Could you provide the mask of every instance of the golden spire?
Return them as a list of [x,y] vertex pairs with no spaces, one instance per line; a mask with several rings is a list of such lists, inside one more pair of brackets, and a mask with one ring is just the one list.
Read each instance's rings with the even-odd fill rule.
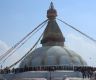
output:
[[54,9],[54,6],[52,1],[50,4],[50,8],[49,6],[50,9]]
[[52,2],[51,2],[48,10],[47,11],[47,17],[48,19],[52,19],[52,20],[56,18],[57,14],[57,12],[54,8],[54,6]]
[[62,33],[55,19],[57,15],[56,9],[55,11],[52,1],[49,8],[47,11],[47,17],[49,20],[47,25],[44,31],[44,33],[43,37],[41,41],[41,44],[44,46],[64,46],[64,44],[65,38],[64,38]]

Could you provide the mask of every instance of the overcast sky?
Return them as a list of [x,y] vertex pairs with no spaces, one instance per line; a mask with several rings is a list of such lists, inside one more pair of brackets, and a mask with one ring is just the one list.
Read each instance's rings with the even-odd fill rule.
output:
[[[43,21],[46,19],[46,12],[49,7],[51,1],[53,1],[55,7],[58,13],[58,18],[64,20],[70,24],[74,26],[78,29],[92,37],[96,40],[96,0],[0,0],[0,53],[2,54],[12,46],[20,40],[28,33],[32,30]],[[79,54],[87,61],[88,65],[96,66],[96,44],[88,39],[87,39],[78,33],[68,27],[59,21],[57,21],[66,39],[66,44],[65,42],[66,47],[67,47],[73,50]],[[40,33],[45,29],[43,29],[39,32],[32,38],[27,42],[25,46],[23,46],[21,50],[18,51],[15,55],[15,58],[14,56],[9,58],[11,62],[14,61],[14,62],[27,52],[32,46],[38,38],[40,35]],[[13,57],[15,59],[12,59]]]

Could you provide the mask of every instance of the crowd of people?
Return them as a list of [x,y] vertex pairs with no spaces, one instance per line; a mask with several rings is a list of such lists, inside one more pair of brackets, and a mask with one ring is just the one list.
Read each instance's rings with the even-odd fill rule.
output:
[[14,73],[14,74],[23,72],[32,71],[50,71],[63,70],[69,70],[77,72],[75,71],[77,71],[82,73],[82,77],[85,78],[92,78],[94,76],[96,79],[96,72],[95,74],[96,68],[95,67],[81,66],[41,66],[33,67],[29,67],[25,66],[24,68],[13,68],[11,69],[7,67],[3,69],[0,69],[0,74],[3,74]]
[[84,66],[82,67],[74,67],[74,71],[78,71],[82,73],[82,77],[85,78],[92,78],[93,76],[96,77],[96,74],[95,76],[96,73],[95,74],[96,69],[95,67],[90,67]]

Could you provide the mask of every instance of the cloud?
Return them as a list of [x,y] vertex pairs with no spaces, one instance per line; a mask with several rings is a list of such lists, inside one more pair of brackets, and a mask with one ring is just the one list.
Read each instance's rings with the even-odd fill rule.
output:
[[96,43],[91,41],[88,39],[82,36],[74,34],[75,33],[70,33],[72,34],[67,34],[66,41],[66,45],[71,49],[78,53],[78,54],[82,56],[82,58],[89,64],[87,65],[96,66]]
[[9,46],[4,42],[0,40],[0,55],[5,52],[9,49]]
[[[5,58],[2,60],[2,62],[0,62],[0,67],[2,65],[4,67],[12,65],[14,63],[17,61],[27,52],[27,50],[29,50],[29,49],[27,49],[27,48],[23,47],[23,49],[21,48],[12,54],[11,56],[9,56],[7,59]],[[0,56],[5,53],[8,49],[12,48],[9,46],[4,41],[0,40]],[[17,67],[18,65],[15,66],[13,67]],[[6,59],[6,60],[5,59]]]
[[[16,62],[20,57],[19,54],[15,53],[13,55],[9,57],[6,61],[1,64],[3,67],[10,66],[12,64],[14,63],[12,62]],[[9,48],[10,50],[10,46],[8,46],[4,41],[0,40],[0,56],[5,53]]]

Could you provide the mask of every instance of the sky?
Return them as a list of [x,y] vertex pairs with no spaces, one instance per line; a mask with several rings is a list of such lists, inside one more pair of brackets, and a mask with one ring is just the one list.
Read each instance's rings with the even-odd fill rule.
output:
[[[56,10],[57,10],[58,14],[58,18],[63,20],[74,26],[78,29],[90,36],[94,38],[96,40],[96,19],[96,0],[0,0],[0,56],[16,43],[21,40],[21,39],[38,25],[42,22],[47,19],[46,16],[46,12],[49,7],[51,1],[53,2]],[[71,29],[70,28],[59,21],[57,21],[65,37],[66,41],[65,43],[66,47],[67,47],[73,50],[79,54],[85,59],[88,64],[89,65],[96,66],[96,43],[91,41],[85,37],[81,35],[75,31]],[[10,64],[11,64],[16,61],[29,50],[38,38],[43,31],[45,29],[43,29],[33,36],[18,52],[17,52],[9,58],[7,63]],[[6,65],[5,63],[4,65]]]

